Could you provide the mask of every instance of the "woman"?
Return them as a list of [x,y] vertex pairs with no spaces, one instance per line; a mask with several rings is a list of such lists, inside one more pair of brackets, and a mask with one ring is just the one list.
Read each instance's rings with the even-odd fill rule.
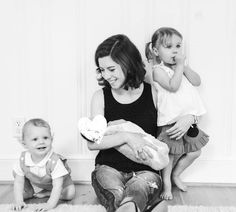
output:
[[[94,93],[91,103],[91,116],[93,117],[99,114],[104,115],[108,122],[115,121],[122,119],[133,122],[142,128],[145,132],[157,137],[157,125],[156,92],[149,83],[144,82],[145,71],[141,56],[135,45],[124,35],[115,35],[108,38],[99,45],[95,54],[95,62],[97,66],[99,84],[105,87],[99,90]],[[99,144],[87,142],[89,150],[100,150],[96,158],[95,163],[96,167],[92,174],[92,184],[101,204],[105,206],[108,212],[135,211],[149,211],[156,206],[157,211],[162,211],[166,209],[165,205],[159,197],[162,187],[162,181],[159,173],[148,166],[141,164],[131,160],[126,157],[128,147],[133,150],[132,154],[136,156],[140,160],[144,160],[148,157],[152,157],[152,155],[145,146],[148,146],[156,150],[154,145],[146,141],[140,134],[125,132],[116,132],[118,133],[104,136],[102,140]],[[189,127],[192,122],[192,116],[182,118],[181,123],[176,123],[171,132],[174,137],[179,128]]]

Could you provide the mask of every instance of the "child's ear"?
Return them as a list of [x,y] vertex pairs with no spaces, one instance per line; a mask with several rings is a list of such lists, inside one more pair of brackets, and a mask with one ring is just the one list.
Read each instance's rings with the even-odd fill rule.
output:
[[157,49],[157,48],[154,47],[153,50],[154,55],[157,56],[159,55],[159,53]]
[[24,141],[25,140],[21,140],[21,143],[24,148],[27,149],[27,147]]

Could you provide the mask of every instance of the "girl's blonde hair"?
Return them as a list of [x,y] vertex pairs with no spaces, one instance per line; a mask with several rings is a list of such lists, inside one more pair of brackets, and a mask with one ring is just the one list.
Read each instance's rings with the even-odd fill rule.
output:
[[167,46],[168,44],[169,39],[174,35],[176,35],[182,39],[183,38],[181,33],[176,30],[176,29],[168,27],[163,27],[158,29],[157,29],[152,36],[151,41],[146,44],[145,50],[145,54],[148,61],[154,59],[154,57],[159,64],[161,62],[160,58],[157,56],[154,56],[153,51],[154,46],[155,47],[159,47],[160,45]]

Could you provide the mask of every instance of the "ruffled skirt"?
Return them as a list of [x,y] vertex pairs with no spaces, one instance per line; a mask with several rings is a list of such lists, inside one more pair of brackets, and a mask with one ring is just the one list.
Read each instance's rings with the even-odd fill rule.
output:
[[197,125],[193,125],[193,127],[190,127],[186,134],[178,140],[174,139],[171,139],[166,132],[166,130],[167,130],[173,126],[173,124],[171,125],[167,125],[162,127],[160,135],[158,137],[159,140],[167,144],[169,148],[169,154],[174,154],[174,155],[187,153],[190,152],[194,152],[201,149],[201,148],[207,144],[209,140],[209,136],[203,131],[200,129],[199,129]]

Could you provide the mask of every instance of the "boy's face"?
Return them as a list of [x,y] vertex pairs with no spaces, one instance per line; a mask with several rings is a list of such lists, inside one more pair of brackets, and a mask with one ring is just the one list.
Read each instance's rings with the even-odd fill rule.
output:
[[28,150],[32,155],[32,157],[37,158],[42,158],[51,150],[52,146],[52,137],[48,128],[44,127],[39,127],[31,125],[29,125],[26,129],[24,136],[24,138],[23,143]]

